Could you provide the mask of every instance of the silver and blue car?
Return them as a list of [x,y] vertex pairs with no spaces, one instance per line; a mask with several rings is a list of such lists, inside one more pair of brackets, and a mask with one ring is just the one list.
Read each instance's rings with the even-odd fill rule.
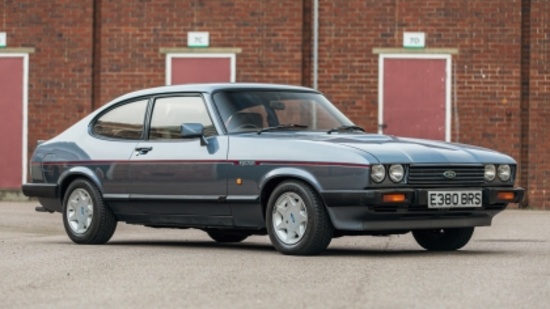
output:
[[25,195],[39,198],[38,211],[61,212],[65,229],[70,239],[78,244],[103,244],[111,238],[119,221],[153,227],[202,229],[216,242],[239,242],[254,234],[268,234],[274,247],[283,254],[302,255],[318,254],[325,250],[333,238],[345,235],[384,235],[412,233],[419,245],[428,250],[457,250],[468,243],[476,226],[490,226],[493,217],[510,203],[518,203],[523,198],[524,189],[514,187],[516,163],[511,157],[495,151],[472,146],[367,133],[353,123],[316,90],[300,87],[264,84],[240,84],[236,83],[169,86],[138,91],[118,98],[92,113],[59,135],[37,146],[30,163],[30,182],[22,186]]

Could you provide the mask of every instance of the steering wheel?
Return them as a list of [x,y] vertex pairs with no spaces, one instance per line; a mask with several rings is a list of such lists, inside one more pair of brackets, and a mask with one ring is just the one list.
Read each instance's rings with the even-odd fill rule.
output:
[[240,131],[246,129],[253,129],[255,130],[259,129],[258,127],[251,123],[243,123],[236,127],[232,130],[230,131]]

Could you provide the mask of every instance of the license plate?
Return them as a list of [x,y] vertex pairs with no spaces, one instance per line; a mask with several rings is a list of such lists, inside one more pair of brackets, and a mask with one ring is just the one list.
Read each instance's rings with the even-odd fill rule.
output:
[[428,191],[428,208],[449,208],[472,207],[482,207],[482,192],[479,190],[469,190],[467,191]]

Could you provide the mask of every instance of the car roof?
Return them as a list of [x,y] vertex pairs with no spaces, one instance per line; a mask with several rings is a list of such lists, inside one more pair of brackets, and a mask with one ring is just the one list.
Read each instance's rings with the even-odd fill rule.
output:
[[257,83],[201,83],[199,84],[189,84],[165,86],[145,89],[140,90],[129,93],[117,98],[112,101],[120,101],[137,97],[167,93],[190,92],[212,93],[213,92],[223,90],[259,90],[264,91],[275,90],[292,91],[313,92],[320,93],[316,90],[305,87],[279,84]]

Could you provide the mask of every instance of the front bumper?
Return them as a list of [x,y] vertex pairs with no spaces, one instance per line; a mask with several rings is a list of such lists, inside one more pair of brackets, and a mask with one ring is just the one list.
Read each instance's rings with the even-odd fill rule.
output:
[[[325,192],[321,193],[335,228],[344,231],[403,231],[415,229],[444,228],[453,228],[479,226],[486,226],[490,225],[493,217],[510,203],[519,203],[523,198],[525,189],[521,188],[482,188],[482,207],[429,209],[427,205],[427,192],[432,189],[388,189],[357,191],[347,191]],[[397,193],[404,194],[405,200],[401,202],[383,202],[383,195]],[[513,200],[501,200],[498,196],[498,192],[513,192]],[[470,188],[457,188],[457,190],[470,189]]]

